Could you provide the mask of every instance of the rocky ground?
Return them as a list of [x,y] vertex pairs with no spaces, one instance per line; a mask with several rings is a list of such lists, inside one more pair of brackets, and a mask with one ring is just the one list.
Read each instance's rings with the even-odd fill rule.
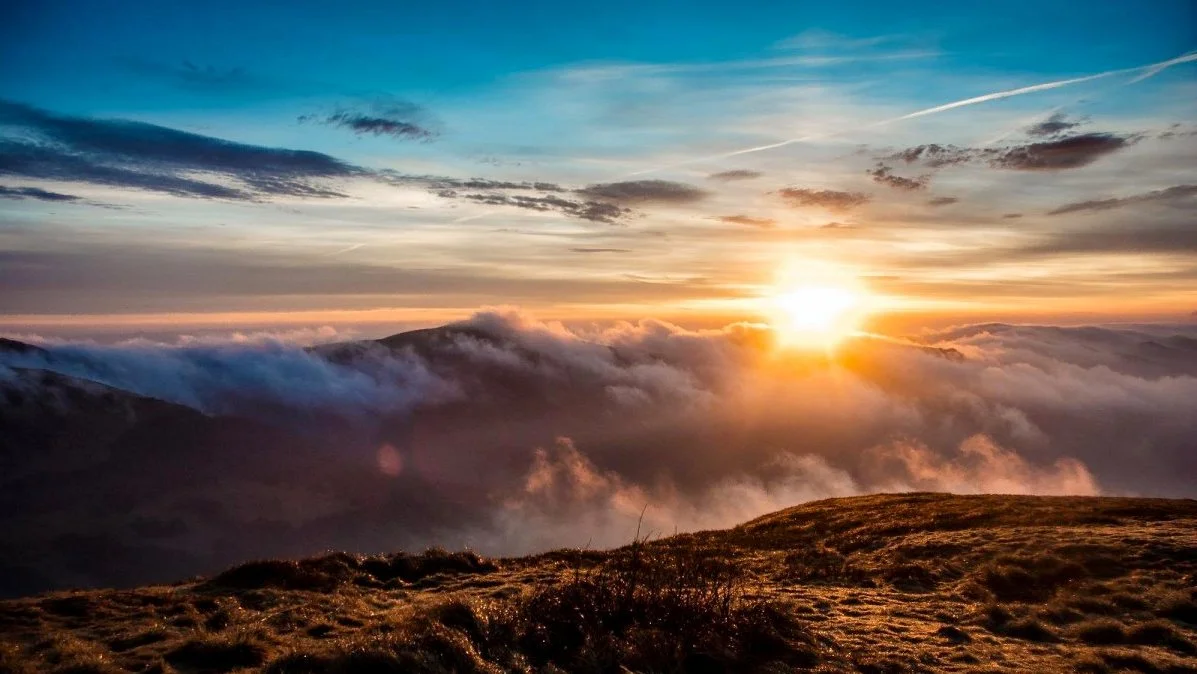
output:
[[645,540],[609,552],[566,550],[515,559],[486,559],[465,551],[367,557],[339,554],[298,561],[255,561],[207,578],[137,589],[64,592],[0,602],[0,673],[208,672],[333,673],[446,672],[903,672],[907,671],[1110,672],[1197,672],[1197,502],[1190,500],[904,494],[835,499],[789,508],[731,529]]

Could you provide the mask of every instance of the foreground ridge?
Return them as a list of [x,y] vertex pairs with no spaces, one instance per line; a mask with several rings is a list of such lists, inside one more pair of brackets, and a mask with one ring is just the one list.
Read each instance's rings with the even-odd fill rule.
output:
[[0,602],[0,672],[504,672],[718,672],[1083,671],[1197,672],[1197,500],[903,494],[830,499],[779,511],[728,530],[678,535],[606,551],[561,550],[522,558],[498,559],[441,550],[370,557],[340,553],[297,561],[251,561],[209,578],[137,589],[64,592]]

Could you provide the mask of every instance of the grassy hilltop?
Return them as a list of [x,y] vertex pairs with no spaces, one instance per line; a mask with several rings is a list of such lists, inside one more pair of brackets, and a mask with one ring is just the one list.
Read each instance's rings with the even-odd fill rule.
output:
[[210,578],[138,589],[65,592],[0,602],[0,673],[211,672],[332,673],[451,672],[904,672],[908,671],[1111,672],[1197,672],[1197,502],[1190,500],[906,494],[833,499],[790,508],[728,530],[671,536],[605,552],[565,550],[514,559],[486,559],[465,551],[367,557],[339,554],[298,561],[252,561]]

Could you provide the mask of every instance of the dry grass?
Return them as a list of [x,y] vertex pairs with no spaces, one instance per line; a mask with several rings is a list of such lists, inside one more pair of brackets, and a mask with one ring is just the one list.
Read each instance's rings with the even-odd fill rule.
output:
[[0,602],[0,674],[146,672],[388,673],[607,672],[856,672],[961,671],[1197,672],[1197,504],[1191,501],[1090,498],[968,497],[917,494],[832,500],[792,508],[726,531],[682,535],[605,552],[564,550],[525,558],[497,560],[434,549],[419,555],[358,556],[339,554],[299,561],[264,560],[234,567],[207,580],[134,590],[71,592]]

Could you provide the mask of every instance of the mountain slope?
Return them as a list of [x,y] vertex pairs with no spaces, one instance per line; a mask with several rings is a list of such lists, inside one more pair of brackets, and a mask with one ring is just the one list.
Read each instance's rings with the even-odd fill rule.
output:
[[60,593],[0,603],[4,671],[317,672],[683,671],[688,672],[1112,671],[1197,672],[1197,502],[1190,500],[906,494],[833,499],[782,510],[728,530],[678,535],[606,552],[567,550],[522,558],[487,560],[467,552],[363,557],[340,554],[294,562],[254,561],[212,577],[169,586]]

